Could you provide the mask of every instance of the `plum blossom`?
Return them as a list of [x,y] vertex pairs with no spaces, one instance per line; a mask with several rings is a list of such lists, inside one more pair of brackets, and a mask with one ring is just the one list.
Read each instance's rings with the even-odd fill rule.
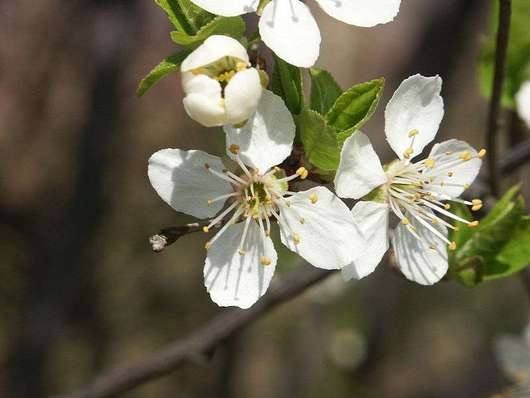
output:
[[530,81],[527,81],[522,84],[515,98],[516,100],[516,106],[517,112],[520,118],[524,121],[526,125],[530,128]]
[[[275,52],[279,57],[296,66],[303,67],[311,67],[318,58],[321,39],[320,30],[309,8],[301,0],[273,0],[269,1],[249,0],[190,0],[195,4],[214,14],[225,16],[234,16],[257,11],[262,14],[259,23],[259,32],[265,44]],[[401,0],[316,0],[321,9],[332,17],[347,24],[365,27],[369,27],[392,21],[399,11]]]
[[204,233],[216,232],[206,244],[207,254],[204,269],[205,285],[213,301],[222,306],[250,307],[266,292],[274,273],[278,257],[270,236],[274,221],[279,225],[281,242],[316,267],[327,269],[339,269],[353,261],[364,245],[364,240],[348,208],[338,197],[325,187],[317,187],[301,192],[289,191],[292,180],[307,178],[308,172],[302,166],[288,177],[282,168],[278,167],[291,153],[295,132],[294,122],[282,99],[268,91],[264,92],[256,112],[242,128],[224,126],[227,137],[227,155],[239,166],[240,172],[229,171],[219,158],[197,150],[166,149],[156,152],[149,160],[148,174],[152,185],[163,200],[176,210],[200,218],[209,218],[209,222],[204,228]]
[[248,119],[255,111],[262,93],[262,86],[258,70],[250,66],[249,58],[246,49],[236,40],[228,36],[212,35],[207,39],[183,61],[181,67],[183,88],[186,95],[183,102],[186,111],[191,118],[207,127],[241,123]]
[[385,132],[387,140],[399,159],[382,166],[367,136],[359,131],[347,139],[342,150],[340,163],[335,180],[337,194],[341,197],[360,199],[351,211],[367,240],[369,247],[365,254],[343,269],[344,279],[361,278],[373,272],[389,246],[389,231],[390,213],[394,214],[400,221],[393,234],[392,241],[398,267],[408,279],[424,285],[434,284],[446,274],[448,267],[448,257],[447,248],[455,250],[456,244],[448,239],[448,228],[456,228],[447,219],[453,220],[472,226],[478,225],[478,221],[466,220],[451,212],[450,202],[462,203],[471,206],[474,211],[481,209],[482,203],[479,199],[468,201],[459,198],[463,191],[474,181],[480,169],[485,150],[478,152],[465,142],[453,139],[434,145],[427,158],[412,162],[435,137],[444,113],[443,100],[440,94],[442,82],[440,77],[424,77],[416,74],[403,81],[388,104],[385,111]]

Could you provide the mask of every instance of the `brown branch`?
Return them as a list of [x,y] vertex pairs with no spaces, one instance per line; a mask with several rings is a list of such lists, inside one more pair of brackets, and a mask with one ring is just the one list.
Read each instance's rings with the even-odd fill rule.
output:
[[499,17],[496,41],[495,69],[491,99],[489,111],[487,130],[487,147],[489,159],[488,165],[489,183],[491,192],[494,196],[498,196],[499,190],[498,184],[497,155],[498,141],[497,143],[498,134],[501,124],[501,102],[503,85],[506,71],[507,53],[511,21],[511,0],[499,0]]
[[144,359],[140,360],[132,365],[116,368],[101,375],[85,388],[73,393],[57,396],[54,398],[104,398],[111,397],[129,390],[136,386],[158,377],[168,374],[187,362],[203,361],[211,355],[214,349],[229,337],[247,326],[255,319],[281,304],[297,296],[309,287],[333,274],[331,272],[311,267],[305,267],[286,276],[284,281],[277,288],[273,289],[248,310],[233,309],[224,311],[198,330],[193,332],[185,339],[179,340]]

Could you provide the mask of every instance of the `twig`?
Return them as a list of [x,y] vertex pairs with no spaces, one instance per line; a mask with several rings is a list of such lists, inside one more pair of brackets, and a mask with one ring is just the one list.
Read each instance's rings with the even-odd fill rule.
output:
[[511,0],[499,0],[499,18],[496,42],[495,69],[488,121],[487,134],[487,147],[489,155],[488,169],[489,175],[489,182],[491,193],[496,197],[499,192],[498,184],[497,159],[497,144],[498,133],[501,123],[500,119],[501,115],[501,102],[503,85],[506,69],[507,53],[511,20]]
[[200,329],[191,333],[187,338],[177,341],[146,358],[131,365],[112,370],[101,375],[85,388],[73,393],[57,396],[54,398],[108,398],[131,389],[138,385],[171,372],[188,362],[201,361],[207,358],[215,348],[229,337],[250,324],[253,320],[279,305],[295,297],[311,286],[331,275],[331,272],[311,267],[305,267],[287,276],[284,281],[277,288],[273,289],[252,307],[247,310],[226,310],[212,320]]
[[159,233],[148,238],[154,252],[159,252],[163,251],[166,247],[172,244],[181,237],[188,234],[195,232],[201,231],[204,225],[197,223],[194,223],[181,226],[176,226],[168,227],[161,229]]

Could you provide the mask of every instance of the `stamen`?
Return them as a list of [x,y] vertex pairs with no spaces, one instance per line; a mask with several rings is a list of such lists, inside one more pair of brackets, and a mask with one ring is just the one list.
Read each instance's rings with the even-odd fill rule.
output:
[[300,235],[296,233],[293,233],[292,236],[293,241],[295,245],[296,245],[300,244],[301,240]]
[[487,153],[486,149],[481,149],[478,153],[478,157],[481,158],[483,158]]
[[431,168],[432,169],[435,165],[435,160],[431,158],[429,158],[425,160],[425,165],[427,168]]
[[307,178],[308,174],[308,170],[304,167],[301,167],[297,169],[296,174],[303,180],[305,180]]
[[261,265],[266,266],[270,265],[272,263],[271,259],[265,256],[261,256],[260,261]]
[[230,152],[235,155],[238,155],[240,151],[240,147],[239,146],[235,144],[231,144],[228,149],[229,149]]
[[316,204],[318,200],[318,197],[316,193],[314,193],[309,196],[309,200],[310,200],[312,204]]
[[408,148],[404,151],[403,155],[405,159],[410,159],[410,158],[413,153],[413,149],[414,148],[410,147]]
[[471,210],[473,211],[477,211],[481,209],[483,206],[483,202],[479,199],[473,199],[472,202],[472,206]]
[[476,220],[471,222],[467,225],[470,227],[477,227],[479,224],[479,222],[480,221]]
[[472,155],[470,151],[465,151],[461,153],[459,157],[460,157],[461,160],[465,161],[469,161],[472,157]]
[[449,245],[448,247],[450,249],[448,250],[455,251],[457,247],[457,245],[455,241],[452,241]]
[[209,232],[209,228],[206,226],[205,225],[202,229],[204,233],[208,233]]

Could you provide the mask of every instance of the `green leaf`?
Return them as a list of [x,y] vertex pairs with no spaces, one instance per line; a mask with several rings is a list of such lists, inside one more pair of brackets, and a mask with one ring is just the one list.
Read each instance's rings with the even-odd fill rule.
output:
[[201,27],[195,35],[188,35],[186,32],[176,31],[171,32],[171,39],[177,44],[187,46],[194,46],[198,45],[212,35],[226,35],[237,39],[241,38],[245,31],[246,25],[241,17],[227,17],[217,16],[205,25]]
[[328,126],[325,119],[318,113],[305,107],[296,118],[297,123],[306,158],[315,166],[323,170],[332,171],[337,169],[340,157],[340,151],[337,145],[336,132],[332,127]]
[[159,63],[156,67],[151,70],[148,74],[140,83],[137,90],[137,96],[141,97],[160,80],[164,77],[171,73],[178,71],[180,65],[185,58],[189,55],[189,51],[186,50],[172,55],[168,57]]
[[507,276],[511,274],[519,271],[527,267],[530,263],[530,216],[523,217],[508,243],[503,248],[497,257],[498,262],[509,265],[507,273],[492,275],[490,279]]
[[170,21],[179,32],[191,35],[196,34],[200,29],[202,27],[212,20],[215,16],[200,8],[195,5],[189,0],[155,0],[156,4],[160,6],[167,14]]
[[375,111],[384,87],[384,79],[381,78],[353,86],[338,97],[331,109],[327,113],[325,117],[329,125],[342,132],[339,141],[343,141],[355,131],[361,128],[369,119]]
[[[513,108],[515,104],[514,98],[522,83],[530,78],[530,30],[529,26],[530,16],[530,2],[527,0],[512,0],[512,20],[510,32],[507,61],[506,78],[503,90],[502,102],[505,107]],[[498,2],[495,0],[492,15],[491,31],[484,43],[479,60],[479,81],[481,90],[484,95],[489,98],[491,94],[492,85],[494,74],[496,34],[498,25],[498,17],[499,9]]]
[[298,115],[301,111],[304,104],[302,86],[302,79],[300,69],[294,66],[289,64],[278,57],[274,55],[275,64],[272,76],[272,91],[279,96],[282,97],[287,107],[293,115]]
[[337,99],[342,94],[342,90],[330,73],[325,70],[316,68],[312,68],[309,70],[311,78],[311,89],[310,108],[323,115],[325,115],[333,105]]
[[[529,259],[530,249],[525,248],[530,246],[530,230],[527,219],[524,215],[524,203],[521,196],[517,196],[520,186],[514,186],[497,203],[493,210],[482,220],[480,225],[474,229],[459,224],[459,231],[453,232],[451,236],[457,243],[457,249],[455,253],[450,255],[450,272],[467,286],[474,286],[478,283],[510,275],[518,271],[528,263],[522,264]],[[469,215],[458,214],[470,219]]]

